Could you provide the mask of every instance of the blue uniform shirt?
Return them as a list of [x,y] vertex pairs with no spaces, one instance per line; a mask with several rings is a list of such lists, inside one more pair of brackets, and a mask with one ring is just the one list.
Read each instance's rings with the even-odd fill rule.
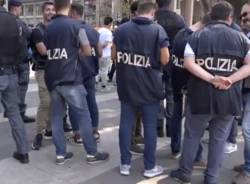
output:
[[116,46],[117,52],[117,88],[120,101],[136,106],[154,103],[164,98],[164,93],[162,79],[162,74],[160,71],[161,66],[160,61],[160,49],[169,46],[169,43],[167,35],[164,30],[161,26],[146,18],[141,17],[137,17],[132,20],[122,25],[118,28],[114,34],[114,42]]

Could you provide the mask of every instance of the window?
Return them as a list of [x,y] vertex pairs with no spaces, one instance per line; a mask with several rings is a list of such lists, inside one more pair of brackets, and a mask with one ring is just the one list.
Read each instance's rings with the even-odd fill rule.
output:
[[33,16],[34,14],[34,8],[33,4],[28,4],[24,6],[24,16]]
[[181,9],[181,0],[177,0],[176,4],[176,8],[179,9]]
[[42,16],[42,4],[37,4],[36,7],[36,16]]

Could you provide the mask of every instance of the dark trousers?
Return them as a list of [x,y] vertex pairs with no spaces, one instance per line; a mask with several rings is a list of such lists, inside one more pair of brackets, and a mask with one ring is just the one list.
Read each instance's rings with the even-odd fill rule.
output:
[[224,155],[224,147],[230,131],[234,117],[230,115],[225,116],[213,115],[197,115],[191,114],[190,110],[188,107],[185,125],[185,130],[182,156],[180,162],[180,169],[186,177],[191,177],[193,164],[196,155],[193,153],[197,153],[199,145],[207,126],[207,123],[209,123],[209,141],[208,162],[207,169],[205,173],[205,184],[216,184],[219,174],[220,167],[221,167]]
[[231,129],[229,136],[227,140],[227,142],[235,144],[237,143],[238,128],[238,120],[237,122],[236,118],[234,118]]
[[137,112],[136,115],[136,120],[132,135],[132,140],[131,144],[134,145],[138,144],[138,139],[141,139],[142,137],[142,116],[140,112]]
[[144,142],[145,146],[144,153],[144,161],[145,169],[148,170],[152,169],[155,167],[155,163],[156,161],[155,156],[157,141],[157,130],[156,132],[157,124],[157,115],[159,111],[159,103],[150,104],[137,107],[121,102],[121,115],[120,119],[119,138],[119,142],[121,157],[121,163],[124,164],[130,165],[132,156],[130,152],[132,133],[136,119],[136,114],[138,110],[141,112],[143,120],[144,134]]
[[[93,129],[98,129],[99,123],[99,112],[97,103],[96,99],[95,82],[95,77],[91,77],[88,81],[87,80],[84,86],[86,87],[87,94],[86,98],[90,114],[91,118],[92,126]],[[76,121],[71,121],[72,128],[74,132],[80,131],[77,123],[74,122]]]
[[25,114],[26,109],[27,105],[25,103],[25,99],[28,88],[29,80],[29,76],[30,72],[29,63],[23,63],[18,65],[17,73],[18,75],[18,81],[19,89],[18,87],[19,104],[20,113],[23,114]]
[[[164,120],[163,122],[165,116],[166,118],[166,132],[168,137],[170,136],[171,132],[170,123],[171,125],[171,120],[173,115],[174,107],[173,92],[171,78],[167,76],[165,89],[166,93],[166,108],[164,112],[164,108],[161,108],[158,115],[158,123],[157,128],[163,128]],[[163,104],[162,105],[163,107]]]
[[113,77],[115,73],[116,69],[116,65],[113,63],[112,62],[111,68],[108,74],[108,77],[111,82],[113,79]]
[[[182,119],[183,103],[182,101],[178,101],[174,103],[174,111],[170,125],[171,134],[171,149],[173,154],[176,154],[181,152],[182,134]],[[201,142],[200,144],[194,161],[197,162],[201,161],[202,160],[202,156],[203,148]]]

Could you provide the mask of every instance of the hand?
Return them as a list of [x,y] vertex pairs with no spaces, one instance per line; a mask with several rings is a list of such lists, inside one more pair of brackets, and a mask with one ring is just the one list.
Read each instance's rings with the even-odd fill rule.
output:
[[211,85],[212,83],[214,87],[220,90],[227,90],[231,87],[232,83],[233,82],[229,79],[231,78],[220,76],[216,76],[210,81]]

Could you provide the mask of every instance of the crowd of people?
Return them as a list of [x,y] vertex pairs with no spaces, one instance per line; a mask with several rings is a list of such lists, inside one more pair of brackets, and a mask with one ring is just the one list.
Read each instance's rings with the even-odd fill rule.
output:
[[[151,178],[163,173],[164,169],[156,163],[156,157],[157,137],[164,137],[164,133],[171,138],[171,151],[173,159],[180,159],[178,169],[171,171],[169,176],[186,184],[191,183],[192,169],[204,169],[204,184],[217,184],[223,159],[225,153],[231,153],[237,150],[237,138],[238,123],[241,124],[245,143],[244,159],[245,163],[234,168],[239,174],[232,183],[237,184],[250,184],[250,117],[249,113],[250,99],[250,34],[250,1],[243,6],[240,17],[240,27],[234,20],[234,8],[230,3],[223,1],[216,3],[208,14],[204,15],[200,20],[189,28],[182,17],[169,9],[172,0],[156,0],[156,4],[148,0],[138,0],[131,4],[131,18],[124,18],[116,29],[112,30],[113,19],[109,17],[104,18],[104,27],[97,30],[82,20],[84,9],[82,4],[73,3],[69,0],[57,0],[45,2],[42,7],[43,21],[31,30],[20,18],[23,3],[19,0],[9,0],[8,12],[3,8],[4,0],[0,0],[0,23],[7,26],[0,26],[0,93],[1,101],[5,109],[5,115],[11,124],[13,137],[16,143],[17,151],[13,154],[14,158],[24,164],[29,163],[29,146],[25,129],[24,122],[34,122],[35,120],[25,115],[25,98],[29,81],[30,62],[35,73],[40,100],[36,118],[37,130],[31,149],[39,151],[42,147],[44,139],[53,139],[56,153],[56,164],[60,165],[73,158],[73,153],[67,151],[66,145],[65,132],[71,131],[67,121],[69,119],[73,132],[73,141],[77,144],[82,145],[86,151],[86,162],[92,164],[107,161],[110,153],[98,151],[97,142],[101,137],[98,131],[99,123],[98,106],[96,100],[96,89],[103,91],[109,91],[108,81],[112,80],[116,71],[116,85],[121,108],[119,132],[119,145],[121,158],[120,169],[120,175],[130,176],[132,153],[143,154],[144,158],[144,177]],[[206,129],[209,133],[208,152],[207,163],[203,157],[203,147],[201,141]],[[182,132],[183,117],[185,117],[184,138]]]

